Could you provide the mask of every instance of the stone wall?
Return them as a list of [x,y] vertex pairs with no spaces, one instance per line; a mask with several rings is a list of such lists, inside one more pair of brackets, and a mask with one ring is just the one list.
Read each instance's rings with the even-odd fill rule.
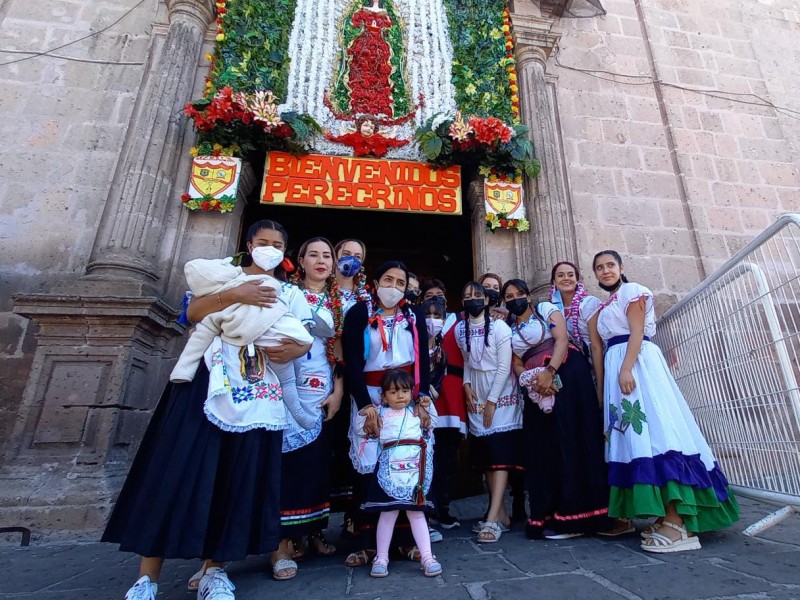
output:
[[[2,473],[0,509],[39,529],[100,526],[156,399],[178,329],[170,324],[171,312],[183,291],[181,265],[190,258],[228,255],[238,241],[242,207],[230,216],[189,214],[176,201],[188,178],[190,137],[180,125],[180,103],[200,94],[208,65],[192,59],[210,49],[211,31],[199,51],[201,34],[211,19],[210,0],[118,0],[0,0],[1,50],[45,50],[113,25],[109,30],[54,52],[83,62],[46,56],[0,66],[0,162],[5,176],[0,181],[0,467],[9,455],[8,440],[20,451]],[[540,284],[552,260],[576,254],[590,282],[590,258],[599,248],[616,247],[627,257],[628,273],[656,290],[660,310],[673,302],[744,245],[780,213],[800,209],[798,170],[800,163],[800,114],[764,106],[766,101],[800,112],[796,81],[800,80],[800,21],[795,2],[728,0],[603,0],[609,14],[601,18],[554,20],[541,14],[533,1],[514,1],[524,113],[544,163],[542,178],[525,186],[533,229],[527,236],[505,233],[487,235],[476,212],[474,235],[477,268],[523,275]],[[10,294],[32,294],[17,304],[31,321],[11,312]],[[0,52],[0,63],[25,56]]]
[[[0,466],[33,356],[34,342],[29,321],[11,312],[11,293],[47,292],[60,281],[73,279],[84,272],[144,70],[153,22],[163,19],[163,5],[157,0],[146,0],[106,32],[56,51],[56,55],[81,59],[77,61],[0,52],[0,62],[21,61],[0,66],[0,162],[3,166],[0,182],[0,320]],[[1,49],[44,51],[109,26],[134,5],[128,0],[4,0],[0,5]]]
[[[795,1],[754,2],[746,0],[604,0],[608,15],[593,19],[557,20],[552,30],[561,35],[557,50],[549,58],[547,71],[556,78],[559,117],[579,256],[584,271],[589,274],[591,257],[598,249],[615,248],[628,257],[628,272],[657,292],[662,310],[708,275],[782,213],[800,210],[798,168],[800,161],[800,115],[762,105],[768,102],[800,112],[796,83],[800,77],[800,18]],[[517,11],[536,13],[533,3],[515,2]]]

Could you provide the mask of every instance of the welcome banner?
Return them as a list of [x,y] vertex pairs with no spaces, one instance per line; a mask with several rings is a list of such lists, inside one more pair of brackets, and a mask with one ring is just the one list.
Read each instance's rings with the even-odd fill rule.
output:
[[344,157],[313,154],[298,156],[282,152],[270,152],[267,156],[261,195],[261,203],[298,206],[390,211],[410,213],[462,215],[461,173],[459,165],[444,169],[434,169],[424,164],[410,161]]

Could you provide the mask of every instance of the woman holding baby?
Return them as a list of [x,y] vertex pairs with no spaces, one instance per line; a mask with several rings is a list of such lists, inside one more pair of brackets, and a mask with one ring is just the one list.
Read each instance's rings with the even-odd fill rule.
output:
[[[249,351],[248,347],[230,348],[224,341],[219,357],[226,372],[247,382],[242,391],[232,384],[231,395],[240,394],[224,410],[216,411],[213,419],[206,413],[209,396],[209,370],[202,360],[191,381],[168,385],[155,411],[105,531],[103,541],[119,543],[121,550],[141,555],[139,578],[125,596],[130,600],[154,600],[157,590],[157,581],[165,558],[205,558],[204,574],[199,584],[203,597],[232,597],[233,586],[224,570],[224,562],[244,559],[249,554],[268,554],[277,548],[280,538],[281,447],[288,418],[279,411],[269,410],[260,414],[260,423],[251,412],[246,423],[228,424],[232,416],[241,416],[241,405],[253,402],[261,381],[269,388],[269,369],[262,368],[268,362],[285,363],[307,354],[311,346],[283,338],[278,345]],[[239,303],[270,308],[278,297],[301,323],[312,323],[313,317],[297,286],[281,286],[280,291],[251,281],[215,294],[192,300],[187,316],[196,322]],[[283,226],[272,221],[260,221],[249,228],[246,237],[248,253],[259,261],[240,269],[245,275],[283,276],[278,255],[285,251],[289,238]],[[263,253],[258,248],[273,249]]]

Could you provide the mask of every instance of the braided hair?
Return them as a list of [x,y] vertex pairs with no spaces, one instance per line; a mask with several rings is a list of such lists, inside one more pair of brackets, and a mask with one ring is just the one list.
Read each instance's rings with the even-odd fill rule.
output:
[[[468,291],[471,291],[473,297],[485,297],[484,288],[482,284],[476,281],[470,281],[462,288],[462,299]],[[490,308],[486,303],[483,310],[484,318],[484,346],[489,346],[489,336],[491,324],[490,312]],[[466,347],[468,354],[470,351],[470,333],[469,320],[467,319],[465,326]]]
[[563,306],[565,314],[565,319],[567,316],[566,312],[568,308],[570,316],[567,325],[571,323],[573,338],[577,343],[582,341],[579,328],[580,314],[580,305],[582,300],[588,296],[581,278],[579,268],[573,263],[569,261],[560,261],[553,266],[551,273],[551,277],[550,298],[551,302],[555,302],[555,295],[558,290],[555,285],[555,276],[560,266],[567,265],[573,269],[577,283],[573,294],[573,298],[569,307]]
[[[337,339],[341,338],[343,328],[344,314],[340,291],[336,279],[334,269],[332,269],[330,274],[326,279],[323,293],[327,295],[330,302],[330,309],[333,317],[334,325],[334,335],[326,339],[326,357],[331,365],[335,365],[337,361],[335,354],[335,347]],[[317,236],[309,239],[303,243],[298,252],[298,259],[304,258],[308,247],[313,243],[320,242],[324,243],[329,247],[332,258],[335,257],[335,251],[331,242],[326,238]],[[305,277],[305,269],[299,268],[292,275],[290,279],[291,283],[299,286]]]

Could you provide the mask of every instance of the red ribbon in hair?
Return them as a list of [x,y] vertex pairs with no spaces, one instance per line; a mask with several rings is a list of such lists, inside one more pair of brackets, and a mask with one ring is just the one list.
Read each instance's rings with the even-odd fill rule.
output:
[[284,257],[280,264],[281,267],[289,274],[293,273],[296,269],[293,263],[288,257]]

